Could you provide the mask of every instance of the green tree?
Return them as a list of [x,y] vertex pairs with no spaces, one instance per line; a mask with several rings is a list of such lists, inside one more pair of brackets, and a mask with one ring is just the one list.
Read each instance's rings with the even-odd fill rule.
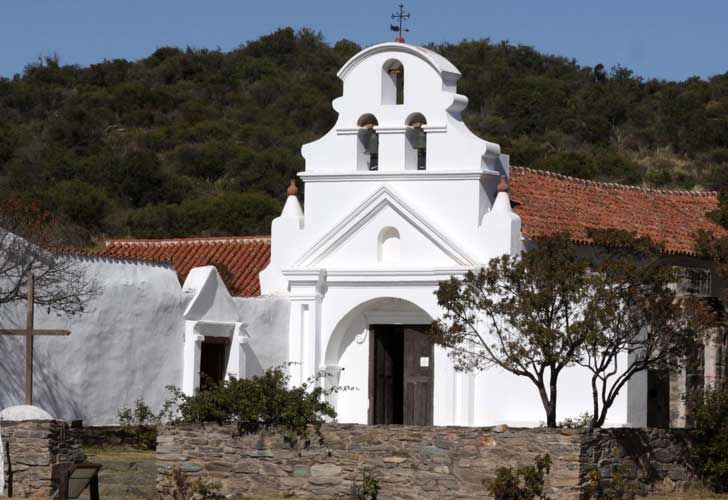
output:
[[693,450],[699,470],[703,477],[715,492],[728,492],[728,384],[723,383],[715,387],[711,387],[691,395],[689,399],[690,406],[691,434],[693,441]]
[[621,389],[634,374],[652,367],[674,366],[694,347],[701,329],[710,324],[710,316],[696,304],[687,305],[677,299],[671,285],[673,273],[656,258],[647,265],[639,251],[652,245],[648,240],[640,240],[627,233],[607,234],[591,234],[605,250],[594,258],[585,258],[565,233],[539,240],[535,246],[518,256],[505,256],[491,260],[487,266],[460,279],[456,278],[441,283],[437,292],[438,303],[444,310],[443,318],[433,323],[431,332],[435,341],[449,349],[456,369],[470,371],[498,367],[532,382],[539,393],[549,428],[557,425],[558,380],[563,369],[578,364],[591,371],[593,408],[590,425],[601,426]]
[[589,300],[591,285],[588,260],[580,257],[566,235],[562,235],[542,241],[534,248],[516,257],[507,255],[493,260],[484,268],[476,272],[470,271],[462,280],[456,278],[440,283],[437,293],[438,304],[444,309],[443,319],[433,323],[432,331],[435,341],[449,349],[456,368],[464,371],[481,370],[494,366],[529,380],[537,388],[546,416],[546,424],[555,428],[557,420],[558,379],[563,369],[575,363],[584,342],[585,332],[590,330],[589,319],[584,316],[582,305]]

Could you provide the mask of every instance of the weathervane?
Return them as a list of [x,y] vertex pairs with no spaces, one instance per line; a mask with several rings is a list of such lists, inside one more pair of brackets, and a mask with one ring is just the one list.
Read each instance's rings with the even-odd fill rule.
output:
[[403,23],[410,18],[410,12],[405,13],[404,8],[404,4],[400,3],[399,6],[399,12],[391,15],[392,19],[398,20],[398,25],[391,24],[389,28],[393,31],[398,32],[398,36],[396,37],[395,41],[399,43],[404,43],[405,41],[403,35],[403,33],[411,31],[408,29],[403,27]]

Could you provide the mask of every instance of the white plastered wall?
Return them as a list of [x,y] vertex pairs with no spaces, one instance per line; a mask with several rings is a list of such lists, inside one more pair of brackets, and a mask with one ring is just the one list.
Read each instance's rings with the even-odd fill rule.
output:
[[[495,193],[500,175],[509,175],[508,158],[497,145],[479,138],[467,129],[461,115],[468,99],[455,91],[460,72],[444,58],[424,48],[401,44],[381,44],[361,51],[342,67],[343,95],[332,103],[339,116],[335,125],[325,136],[302,147],[307,169],[298,175],[306,184],[306,209],[304,217],[297,198],[288,196],[288,207],[273,224],[272,263],[260,275],[263,294],[286,296],[291,300],[287,339],[289,360],[298,363],[291,369],[292,383],[300,383],[323,369],[330,374],[326,383],[355,386],[359,390],[341,393],[334,398],[341,421],[366,423],[368,400],[368,327],[375,316],[396,323],[408,318],[426,324],[440,314],[434,295],[438,282],[479,267],[498,255],[519,253],[523,248],[520,218],[512,211],[508,192]],[[478,374],[456,373],[443,348],[435,348],[435,424],[484,425],[503,422],[536,426],[544,415],[536,389],[518,377],[493,370]],[[560,416],[576,416],[587,409],[589,392],[583,392],[584,372],[570,369],[561,375]],[[407,163],[407,120],[416,112],[426,118],[427,162],[425,170],[412,170]],[[359,119],[366,114],[374,114],[379,142],[379,171],[362,170]],[[382,103],[383,67],[389,61],[398,60],[404,68],[404,104]],[[388,259],[382,259],[382,231],[396,231],[396,256],[386,249]],[[612,415],[616,422],[624,422],[620,401]]]

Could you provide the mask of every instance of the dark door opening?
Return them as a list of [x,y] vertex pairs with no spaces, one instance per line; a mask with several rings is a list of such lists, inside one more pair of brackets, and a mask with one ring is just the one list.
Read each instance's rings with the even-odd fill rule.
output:
[[229,339],[224,337],[206,337],[201,345],[200,368],[200,388],[203,390],[211,385],[218,383],[224,380],[226,373],[229,343]]
[[423,331],[429,326],[373,325],[370,329],[370,358],[369,385],[370,413],[369,420],[371,424],[432,425],[434,379],[433,344]]

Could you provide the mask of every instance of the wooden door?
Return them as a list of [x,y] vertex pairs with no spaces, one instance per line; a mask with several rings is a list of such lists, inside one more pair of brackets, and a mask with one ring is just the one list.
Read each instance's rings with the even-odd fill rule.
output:
[[403,380],[402,376],[403,340],[401,329],[394,325],[372,325],[370,329],[370,344],[369,423],[374,424],[403,424]]
[[409,326],[403,327],[404,353],[404,371],[403,375],[404,403],[404,413],[403,424],[408,425],[432,425],[433,419],[434,371],[434,350],[432,341],[424,332],[427,326]]
[[218,383],[224,380],[226,374],[229,345],[229,339],[225,338],[211,337],[206,337],[201,345],[200,366],[200,384],[202,389],[212,384]]

